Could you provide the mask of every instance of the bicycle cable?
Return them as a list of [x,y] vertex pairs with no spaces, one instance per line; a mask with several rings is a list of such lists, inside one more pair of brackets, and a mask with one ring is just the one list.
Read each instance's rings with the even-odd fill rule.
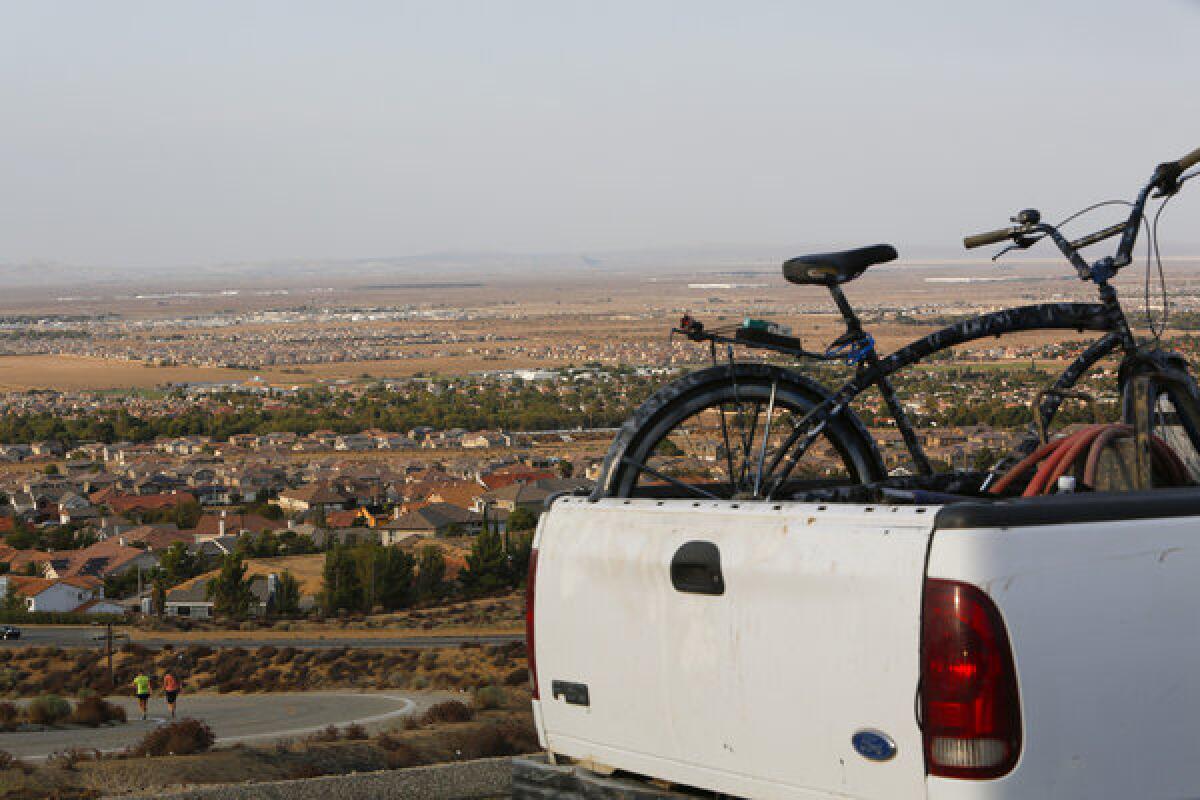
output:
[[1092,211],[1102,207],[1118,205],[1127,207],[1131,207],[1135,204],[1129,201],[1118,199],[1113,199],[1100,202],[1093,204],[1074,213],[1061,221],[1054,227],[1059,228]]
[[[1149,231],[1148,249],[1144,285],[1145,316],[1152,336],[1157,344],[1161,342],[1161,338],[1169,325],[1170,313],[1169,300],[1162,261],[1158,230],[1159,221],[1169,201],[1176,195],[1183,184],[1200,175],[1200,168],[1178,178],[1175,191],[1164,197],[1163,201],[1156,210]],[[1151,247],[1160,282],[1162,303],[1162,316],[1161,325],[1155,326],[1152,317],[1149,300],[1151,275]]]
[[[1174,194],[1166,196],[1155,212],[1150,230],[1144,284],[1144,309],[1148,327],[1157,346],[1169,325],[1170,313],[1169,302],[1158,236],[1158,227],[1161,216]],[[1162,312],[1160,324],[1156,325],[1150,308],[1151,258],[1151,251],[1157,268],[1161,292]]]

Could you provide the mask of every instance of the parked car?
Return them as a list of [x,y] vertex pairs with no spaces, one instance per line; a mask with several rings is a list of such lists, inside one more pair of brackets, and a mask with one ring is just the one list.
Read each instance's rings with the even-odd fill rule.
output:
[[553,785],[555,798],[658,797],[687,786],[724,796],[778,800],[846,799],[1194,798],[1200,785],[1195,732],[1200,713],[1200,645],[1194,635],[1200,596],[1200,487],[927,505],[559,498],[541,520],[531,560],[527,638],[535,723],[547,757],[517,761],[513,797],[531,798]]
[[16,627],[7,625],[0,628],[0,638],[5,640],[16,639],[21,639],[21,630]]

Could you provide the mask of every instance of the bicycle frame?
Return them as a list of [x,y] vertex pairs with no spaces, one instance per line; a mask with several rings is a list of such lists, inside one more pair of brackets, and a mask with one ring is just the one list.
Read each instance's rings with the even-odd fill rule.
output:
[[[1120,346],[1130,351],[1137,348],[1114,293],[1109,303],[1061,303],[1032,305],[993,312],[954,324],[914,341],[885,357],[865,360],[855,377],[838,389],[831,397],[799,421],[777,452],[768,470],[773,477],[766,494],[767,500],[784,483],[800,459],[821,433],[831,418],[845,411],[852,400],[872,386],[884,385],[890,390],[890,376],[940,351],[979,339],[1033,330],[1087,330],[1107,333],[1078,357],[1053,385],[1057,389],[1070,389],[1090,367]],[[929,464],[906,415],[893,415],[915,463]],[[1056,411],[1061,398],[1046,397],[1039,410],[1047,421]]]

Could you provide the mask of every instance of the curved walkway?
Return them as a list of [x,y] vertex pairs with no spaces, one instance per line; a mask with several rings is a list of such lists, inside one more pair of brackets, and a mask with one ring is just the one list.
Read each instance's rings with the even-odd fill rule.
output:
[[[184,694],[179,699],[178,716],[202,719],[210,725],[216,735],[218,745],[240,742],[261,742],[303,736],[333,724],[341,727],[355,722],[373,730],[382,728],[409,714],[422,712],[435,702],[456,696],[445,692],[361,692],[331,690],[325,691],[262,694]],[[0,749],[22,758],[42,758],[54,752],[74,747],[104,750],[119,750],[137,743],[152,727],[168,722],[165,701],[157,694],[150,701],[148,720],[142,722],[135,699],[127,697],[108,698],[126,709],[129,719],[127,724],[107,727],[0,733]]]

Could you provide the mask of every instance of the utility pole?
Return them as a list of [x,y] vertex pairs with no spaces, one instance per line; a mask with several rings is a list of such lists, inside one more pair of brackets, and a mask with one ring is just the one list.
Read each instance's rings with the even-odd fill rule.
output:
[[110,691],[115,690],[115,677],[113,663],[113,626],[110,621],[106,627],[106,641],[107,661],[110,684]]

